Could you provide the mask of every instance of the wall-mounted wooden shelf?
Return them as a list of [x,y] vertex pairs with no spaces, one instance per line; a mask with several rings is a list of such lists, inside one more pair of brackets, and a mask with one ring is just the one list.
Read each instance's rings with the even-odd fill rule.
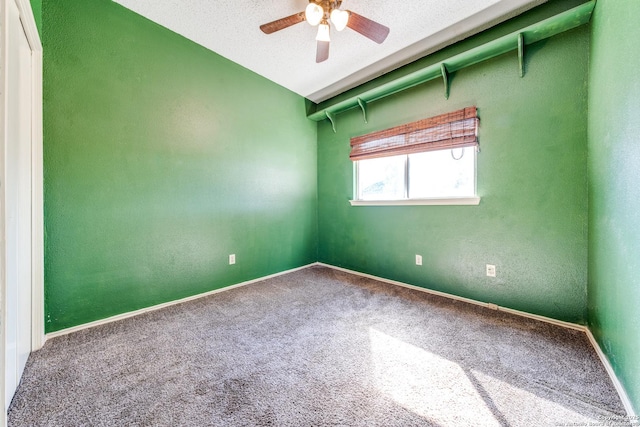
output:
[[520,76],[524,77],[525,72],[524,65],[526,45],[534,43],[580,26],[589,22],[597,1],[593,0],[527,27],[461,53],[389,82],[308,114],[308,118],[314,121],[330,119],[335,133],[336,129],[336,115],[356,107],[361,107],[365,122],[367,122],[367,106],[372,102],[402,91],[431,80],[443,77],[445,97],[449,98],[450,88],[450,82],[449,75],[454,72],[514,50],[518,51],[519,68]]

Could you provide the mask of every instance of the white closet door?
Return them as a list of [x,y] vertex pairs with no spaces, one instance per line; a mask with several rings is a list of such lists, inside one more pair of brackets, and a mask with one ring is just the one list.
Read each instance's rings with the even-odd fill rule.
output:
[[31,223],[32,214],[31,209],[32,186],[31,182],[32,76],[31,50],[14,1],[7,1],[8,34],[7,92],[5,165],[6,225],[6,276],[7,280],[5,309],[6,315],[5,402],[6,411],[18,385],[31,349],[31,283],[32,279],[31,252],[32,248]]

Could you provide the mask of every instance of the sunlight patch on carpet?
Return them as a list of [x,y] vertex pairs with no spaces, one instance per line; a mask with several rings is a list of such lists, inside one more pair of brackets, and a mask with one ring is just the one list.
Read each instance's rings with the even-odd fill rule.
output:
[[[480,388],[487,397],[500,396],[500,399],[492,399],[492,403],[497,410],[504,414],[506,423],[516,423],[528,419],[532,425],[537,422],[535,418],[528,418],[533,414],[552,414],[555,419],[556,425],[563,425],[568,420],[572,420],[573,425],[602,425],[602,420],[612,417],[610,413],[603,410],[598,418],[587,417],[573,408],[557,402],[571,401],[571,396],[563,396],[562,390],[553,390],[539,383],[527,390],[522,387],[517,387],[491,375],[475,370],[470,370],[467,374],[476,384],[476,388]],[[537,388],[545,388],[544,395],[534,393]],[[574,399],[573,404],[580,408],[580,399]],[[555,395],[556,401],[550,400],[546,395]],[[511,410],[509,408],[519,408],[520,412]],[[588,406],[585,401],[584,406]]]
[[370,327],[369,331],[373,373],[378,390],[386,395],[398,404],[418,415],[438,424],[449,425],[499,426],[499,422],[494,416],[461,367],[457,364],[434,354],[390,336]]

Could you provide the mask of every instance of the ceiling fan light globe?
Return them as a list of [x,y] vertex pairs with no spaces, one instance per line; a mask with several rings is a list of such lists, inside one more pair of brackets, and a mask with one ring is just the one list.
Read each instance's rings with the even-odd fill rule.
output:
[[322,41],[329,42],[330,40],[330,34],[329,27],[328,23],[323,23],[318,26],[318,32],[316,38],[317,41]]
[[331,13],[330,17],[331,21],[334,25],[335,29],[338,31],[342,31],[347,25],[349,17],[349,12],[344,10],[334,9]]
[[305,19],[310,25],[315,26],[319,24],[324,16],[324,12],[322,8],[318,4],[314,3],[309,3],[305,10]]

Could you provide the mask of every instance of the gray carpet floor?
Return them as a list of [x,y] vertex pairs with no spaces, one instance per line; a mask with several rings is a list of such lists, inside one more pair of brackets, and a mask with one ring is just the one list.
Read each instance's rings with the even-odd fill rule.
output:
[[52,339],[31,357],[8,413],[10,426],[484,426],[520,426],[601,425],[603,420],[624,415],[623,405],[584,333],[320,267],[310,268],[135,317]]

